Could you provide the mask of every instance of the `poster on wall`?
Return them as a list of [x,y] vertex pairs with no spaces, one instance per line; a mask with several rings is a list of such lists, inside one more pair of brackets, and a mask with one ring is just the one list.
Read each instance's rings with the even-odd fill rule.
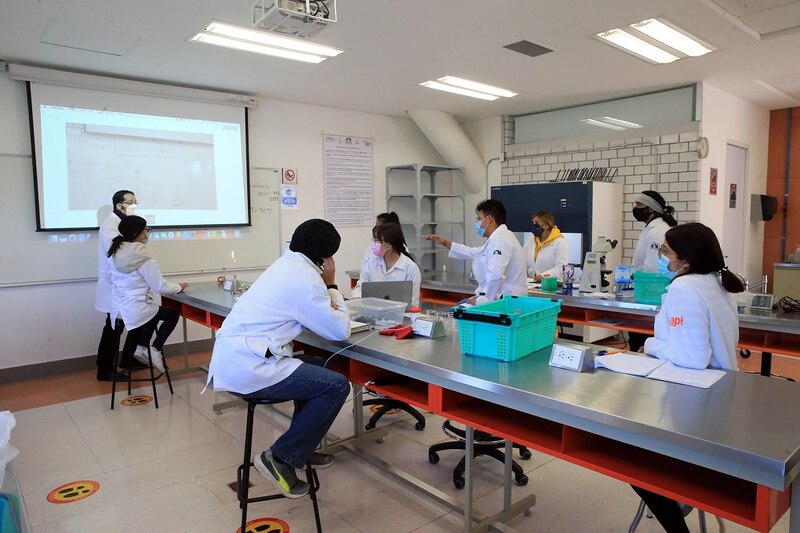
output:
[[709,191],[710,195],[717,195],[717,182],[718,172],[717,168],[710,168],[710,182]]
[[324,184],[325,218],[336,226],[370,226],[374,223],[373,206],[373,141],[369,138],[324,134],[323,139],[323,162]]
[[282,185],[281,188],[281,205],[282,209],[299,209],[296,187],[292,185]]
[[733,183],[734,184],[730,184],[729,203],[729,207],[732,208],[736,208],[736,196],[737,184]]

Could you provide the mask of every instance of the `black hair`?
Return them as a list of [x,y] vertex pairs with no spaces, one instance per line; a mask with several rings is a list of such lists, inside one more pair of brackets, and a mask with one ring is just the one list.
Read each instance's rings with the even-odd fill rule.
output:
[[377,215],[376,218],[379,224],[392,223],[400,225],[399,217],[396,212],[385,212]]
[[675,209],[671,206],[667,205],[665,200],[661,194],[653,190],[647,190],[640,193],[647,196],[657,202],[662,209],[663,213],[658,213],[653,210],[654,218],[659,217],[663,219],[669,226],[674,227],[679,225],[674,217]]
[[480,202],[476,207],[476,212],[481,212],[485,215],[491,215],[497,224],[498,226],[504,224],[506,220],[506,210],[502,202],[494,199],[488,199]]
[[413,261],[413,257],[406,250],[406,242],[400,225],[395,223],[385,223],[375,227],[374,236],[381,242],[390,244],[396,253],[405,255]]
[[685,260],[689,265],[687,273],[705,274],[712,273],[719,275],[723,286],[728,292],[735,293],[744,292],[744,286],[740,278],[728,269],[718,240],[714,232],[708,227],[700,223],[693,222],[675,226],[666,232],[665,240],[670,248],[677,254],[678,258]]
[[113,194],[112,199],[112,207],[116,210],[116,204],[125,202],[125,195],[128,194],[135,196],[134,192],[127,190],[119,190]]
[[294,232],[290,244],[290,250],[304,255],[316,265],[321,266],[324,258],[332,257],[338,250],[341,242],[341,238],[338,232],[330,222],[322,219],[311,219],[304,222],[297,227]]
[[141,233],[147,227],[147,223],[145,219],[135,215],[125,217],[120,221],[118,230],[120,234],[113,238],[110,248],[107,253],[107,257],[113,256],[117,251],[123,242],[133,242]]

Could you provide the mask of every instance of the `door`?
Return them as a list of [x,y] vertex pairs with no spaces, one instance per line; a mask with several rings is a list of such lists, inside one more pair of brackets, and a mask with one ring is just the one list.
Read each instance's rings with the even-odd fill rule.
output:
[[747,159],[747,149],[727,143],[724,186],[725,202],[723,213],[723,238],[721,243],[723,254],[726,258],[726,264],[732,272],[744,274],[744,236],[746,221],[745,211],[746,207],[745,183]]

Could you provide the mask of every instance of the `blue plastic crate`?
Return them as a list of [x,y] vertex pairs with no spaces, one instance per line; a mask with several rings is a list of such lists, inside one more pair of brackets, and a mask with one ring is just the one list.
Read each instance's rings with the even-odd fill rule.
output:
[[561,301],[553,299],[506,295],[500,300],[466,309],[459,308],[453,313],[458,325],[462,353],[506,361],[514,361],[553,344],[556,331],[557,316],[561,308]]

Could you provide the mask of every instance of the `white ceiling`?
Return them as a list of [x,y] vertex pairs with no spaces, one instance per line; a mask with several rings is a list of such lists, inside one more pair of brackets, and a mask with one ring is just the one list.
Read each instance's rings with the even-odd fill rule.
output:
[[[769,11],[780,10],[780,29],[800,26],[800,2],[783,0],[383,0],[337,0],[339,21],[315,36],[314,41],[346,49],[341,55],[316,66],[186,42],[212,19],[247,25],[251,16],[251,0],[139,0],[130,3],[113,0],[2,0],[0,11],[0,60],[199,87],[367,112],[404,116],[407,109],[436,109],[452,113],[462,120],[529,112],[589,102],[702,80],[768,109],[791,107],[799,102],[781,95],[781,90],[800,100],[800,32],[790,31],[762,41],[751,35],[776,30]],[[718,48],[718,52],[665,65],[652,65],[597,41],[593,34],[660,15]],[[516,98],[485,102],[420,87],[418,83],[451,74],[520,92]],[[523,39],[557,50],[533,59],[502,47]],[[737,23],[748,19],[771,21],[748,35]],[[117,55],[80,50],[81,43],[92,48],[112,47]],[[69,47],[43,43],[73,39]],[[726,17],[720,6],[732,10]]]

